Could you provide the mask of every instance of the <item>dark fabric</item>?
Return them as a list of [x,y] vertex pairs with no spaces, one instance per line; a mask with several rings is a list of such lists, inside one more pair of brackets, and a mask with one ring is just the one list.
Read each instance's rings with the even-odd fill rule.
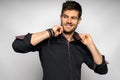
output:
[[12,43],[13,48],[16,52],[25,53],[29,52],[31,47],[33,47],[30,43],[31,38],[31,34],[29,33],[26,35],[16,36],[16,38],[13,43],[13,45]]
[[103,57],[103,61],[101,65],[99,65],[93,66],[95,65],[92,57],[90,52],[87,47],[83,44],[81,42],[78,34],[76,32],[73,37],[74,37],[75,41],[68,42],[63,35],[59,35],[58,37],[54,37],[54,38],[47,39],[43,41],[37,45],[36,46],[32,46],[30,43],[31,35],[33,34],[28,34],[24,36],[25,37],[21,39],[17,38],[15,40],[13,43],[13,48],[16,52],[25,53],[32,51],[39,51],[40,59],[43,69],[43,80],[81,80],[81,67],[84,62],[89,68],[93,70],[97,73],[102,74],[106,74],[108,70],[105,62],[104,55]]

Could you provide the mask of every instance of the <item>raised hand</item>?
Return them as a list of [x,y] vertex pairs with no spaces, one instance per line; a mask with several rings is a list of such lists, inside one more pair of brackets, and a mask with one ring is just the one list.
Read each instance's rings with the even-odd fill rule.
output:
[[55,37],[61,34],[62,32],[63,34],[63,27],[59,25],[57,25],[52,28],[55,34]]
[[94,44],[91,36],[89,35],[91,34],[87,34],[85,33],[83,34],[79,34],[80,38],[81,38],[81,42],[87,46],[93,45]]

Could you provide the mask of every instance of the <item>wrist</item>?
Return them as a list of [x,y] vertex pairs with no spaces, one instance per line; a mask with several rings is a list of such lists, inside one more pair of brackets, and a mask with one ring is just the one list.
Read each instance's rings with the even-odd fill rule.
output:
[[86,46],[90,49],[92,49],[96,48],[95,44],[93,43],[89,44]]
[[55,36],[55,34],[52,28],[46,30],[49,34],[50,38]]

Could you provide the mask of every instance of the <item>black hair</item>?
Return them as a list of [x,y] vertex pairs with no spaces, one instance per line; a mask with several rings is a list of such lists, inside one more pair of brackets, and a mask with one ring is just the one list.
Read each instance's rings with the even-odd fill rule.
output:
[[79,12],[78,17],[79,19],[82,15],[82,9],[81,5],[77,2],[76,1],[72,1],[68,0],[69,1],[64,2],[62,6],[62,11],[61,13],[62,15],[65,10],[75,10]]

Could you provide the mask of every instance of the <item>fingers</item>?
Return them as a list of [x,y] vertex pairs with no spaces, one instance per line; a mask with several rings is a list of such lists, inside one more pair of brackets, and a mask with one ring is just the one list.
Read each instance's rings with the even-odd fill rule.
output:
[[63,27],[62,26],[58,26],[57,29],[57,31],[60,35],[63,31]]
[[90,34],[87,34],[86,33],[78,35],[80,36],[82,42],[83,42],[87,39],[90,38]]
[[55,36],[61,35],[59,34],[63,33],[63,27],[59,25],[57,25],[53,27],[53,32],[54,30]]
[[91,36],[89,35],[91,34],[89,34],[83,33],[85,34],[81,34],[79,35],[81,39],[81,42],[87,46],[92,45],[90,44],[94,44],[94,43]]
[[88,38],[90,35],[91,34],[83,33],[85,34],[80,34],[80,37],[84,39],[84,38]]

